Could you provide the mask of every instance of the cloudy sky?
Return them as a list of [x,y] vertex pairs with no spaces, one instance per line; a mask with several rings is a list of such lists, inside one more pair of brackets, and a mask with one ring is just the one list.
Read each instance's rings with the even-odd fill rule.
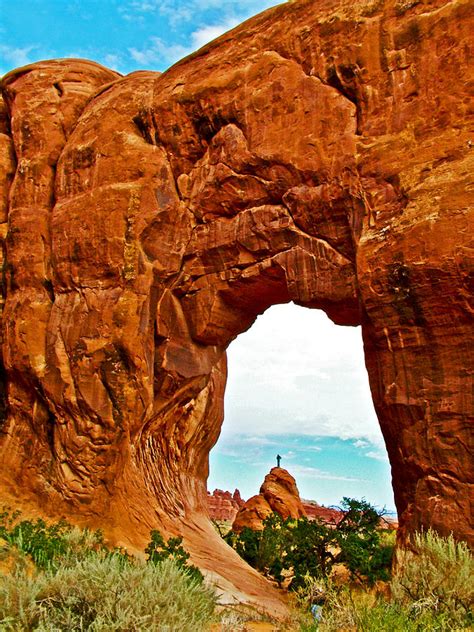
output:
[[[343,496],[364,497],[372,503],[392,509],[393,503],[389,468],[378,424],[372,407],[363,357],[360,329],[335,327],[321,312],[286,305],[273,307],[260,317],[251,329],[236,340],[229,349],[229,381],[226,396],[226,417],[221,437],[211,456],[210,489],[239,487],[245,498],[257,492],[264,475],[274,463],[277,452],[282,456],[282,464],[296,477],[301,494],[325,504],[336,504]],[[62,57],[86,57],[113,68],[124,74],[139,69],[164,70],[173,63],[247,18],[277,3],[273,0],[21,0],[0,0],[0,74],[34,61]]]
[[209,487],[233,488],[238,481],[243,497],[256,493],[266,473],[275,462],[276,453],[282,456],[281,464],[295,476],[301,495],[327,505],[337,504],[343,496],[364,497],[374,504],[392,509],[394,505],[390,479],[390,470],[381,434],[372,404],[363,355],[361,328],[339,327],[333,324],[323,312],[289,304],[275,306],[266,311],[246,333],[240,335],[228,349],[229,377],[225,402],[225,419],[220,440],[211,454],[211,472]]

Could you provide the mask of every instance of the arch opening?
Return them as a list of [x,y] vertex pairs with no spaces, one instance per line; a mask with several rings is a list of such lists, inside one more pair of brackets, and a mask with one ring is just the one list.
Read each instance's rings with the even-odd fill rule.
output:
[[360,327],[339,327],[332,323],[323,311],[304,309],[289,303],[273,306],[260,316],[248,331],[238,336],[228,349],[228,376],[225,397],[224,420],[220,437],[210,454],[210,473],[207,490],[238,488],[244,499],[256,494],[265,475],[274,464],[277,452],[282,456],[282,466],[295,476],[302,497],[328,506],[337,504],[344,496],[363,498],[395,515],[389,460],[378,421],[373,406],[363,354]]

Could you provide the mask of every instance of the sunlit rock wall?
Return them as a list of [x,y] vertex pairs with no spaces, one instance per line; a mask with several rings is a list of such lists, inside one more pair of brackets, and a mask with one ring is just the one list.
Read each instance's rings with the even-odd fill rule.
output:
[[[6,107],[0,116],[1,172],[0,231],[4,237],[2,460],[1,493],[26,509],[103,527],[114,540],[142,547],[150,528],[159,526],[168,533],[182,532],[197,562],[242,587],[245,572],[208,527],[205,516],[208,455],[220,432],[226,376],[225,348],[270,305],[289,301],[324,310],[338,325],[362,325],[372,393],[391,463],[402,536],[425,525],[472,541],[472,285],[472,175],[474,168],[472,113],[472,6],[470,2],[354,2],[301,0],[268,10],[164,73],[138,72],[124,78],[91,62],[68,60],[38,63],[6,75],[1,86]],[[247,593],[260,583],[248,574]]]

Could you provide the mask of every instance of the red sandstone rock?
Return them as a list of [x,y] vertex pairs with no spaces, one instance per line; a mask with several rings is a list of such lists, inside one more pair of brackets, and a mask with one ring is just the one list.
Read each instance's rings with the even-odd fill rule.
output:
[[245,527],[255,530],[263,529],[263,522],[271,513],[277,513],[285,520],[289,518],[299,518],[305,515],[305,511],[299,495],[295,480],[286,469],[275,467],[266,476],[258,495],[251,497],[240,509],[236,516],[232,526],[233,531],[239,532]]
[[[16,169],[16,161],[13,143],[10,130],[10,118],[2,95],[0,93],[0,265],[2,270],[6,270],[5,253],[6,246],[5,241],[8,229],[8,199],[9,191]],[[6,385],[3,379],[0,382],[0,420],[4,420],[6,415]],[[0,320],[3,314],[5,296],[2,290],[0,297]],[[0,342],[3,348],[3,338],[4,332],[2,327],[0,330]]]
[[328,524],[336,525],[341,519],[343,515],[342,512],[334,508],[322,506],[316,502],[302,499],[302,503],[305,514],[310,520],[319,520]]
[[262,495],[258,494],[251,497],[238,512],[232,525],[232,530],[238,533],[245,527],[247,527],[255,531],[259,531],[263,529],[263,521],[269,516],[274,513],[270,505]]
[[266,585],[225,548],[205,518],[208,455],[222,424],[227,345],[270,305],[288,301],[325,310],[337,324],[362,325],[372,395],[390,457],[402,540],[415,529],[429,526],[472,542],[472,393],[473,339],[472,270],[472,175],[474,168],[472,121],[472,7],[468,0],[367,1],[299,0],[270,9],[164,73],[134,73],[126,78],[89,62],[70,60],[37,63],[6,76],[1,86],[8,113],[0,115],[2,218],[8,211],[3,320],[3,391],[0,488],[4,502],[102,528],[116,541],[142,548],[151,527],[182,534],[196,562],[258,599]]
[[224,491],[219,489],[215,489],[212,495],[208,492],[207,501],[207,505],[210,518],[214,520],[233,522],[238,511],[243,506],[244,502],[241,498],[239,490],[237,488],[232,495],[229,491]]

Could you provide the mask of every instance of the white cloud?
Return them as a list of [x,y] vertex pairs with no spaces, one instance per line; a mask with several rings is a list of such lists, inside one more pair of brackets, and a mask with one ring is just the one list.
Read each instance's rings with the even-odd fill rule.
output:
[[15,67],[15,68],[27,65],[33,62],[34,60],[31,55],[32,51],[38,49],[38,45],[32,45],[24,47],[18,47],[6,45],[0,45],[0,54],[3,59],[2,62],[2,66],[9,67]]
[[322,450],[322,448],[318,446],[314,445],[310,446],[303,446],[301,447],[301,451],[308,452],[321,452]]
[[120,11],[124,16],[157,13],[168,18],[174,25],[184,21],[189,21],[195,18],[197,14],[201,14],[209,11],[218,10],[224,14],[236,13],[245,15],[253,13],[257,13],[275,4],[279,4],[278,0],[188,0],[184,2],[181,0],[132,0],[121,7]]
[[120,6],[118,10],[122,18],[128,21],[137,22],[141,28],[152,20],[165,21],[170,30],[182,34],[193,24],[196,28],[187,35],[187,39],[179,38],[179,42],[168,37],[155,35],[149,38],[142,48],[132,47],[128,49],[131,58],[143,67],[162,69],[176,62],[215,39],[252,15],[260,12],[273,5],[278,4],[278,1],[268,0],[188,0],[184,2],[180,0],[130,0]]
[[144,49],[129,48],[128,50],[132,59],[142,66],[146,67],[173,63],[190,53],[190,50],[179,44],[168,45],[161,39],[157,37],[151,37],[148,41],[147,45]]
[[150,12],[158,9],[159,3],[150,1],[135,1],[130,3],[130,8],[136,11],[141,12]]
[[230,346],[228,352],[229,375],[225,404],[224,431],[248,434],[296,434],[314,436],[335,436],[345,439],[369,441],[374,447],[383,446],[383,440],[373,407],[364,360],[360,328],[337,327],[321,311],[306,309],[292,305],[279,305],[271,308],[255,322],[249,331],[239,336]]
[[196,15],[197,10],[194,2],[188,2],[186,7],[182,2],[179,3],[172,0],[136,0],[120,5],[118,11],[122,18],[128,21],[143,24],[154,16],[158,16],[165,18],[170,27],[174,29],[182,25],[191,21]]
[[120,55],[112,53],[104,55],[102,59],[102,63],[109,68],[116,71],[120,72],[120,67],[123,62]]
[[363,479],[352,477],[337,475],[310,466],[300,465],[294,465],[290,467],[290,472],[294,477],[309,478],[323,480],[330,480],[350,482],[368,482]]
[[367,457],[384,462],[387,460],[387,453],[382,451],[377,451],[371,450],[373,451],[366,452],[365,455]]
[[240,21],[236,19],[229,19],[224,22],[219,24],[203,26],[192,33],[191,39],[193,47],[196,49],[200,48],[218,37],[236,26]]
[[221,436],[219,443],[219,453],[224,456],[228,457],[245,464],[252,464],[253,467],[265,463],[260,461],[264,454],[266,448],[279,445],[273,439],[264,436],[246,435],[235,434],[237,435]]
[[249,446],[254,447],[260,447],[275,446],[279,443],[269,437],[261,436],[252,436],[237,434],[239,435],[233,435],[227,440],[227,444],[241,449]]
[[145,67],[166,65],[170,65],[199,49],[214,39],[236,26],[239,20],[231,19],[218,24],[202,26],[190,34],[188,41],[185,45],[176,43],[171,45],[167,44],[164,40],[158,37],[150,37],[145,47],[141,49],[130,47],[128,51],[133,60]]

